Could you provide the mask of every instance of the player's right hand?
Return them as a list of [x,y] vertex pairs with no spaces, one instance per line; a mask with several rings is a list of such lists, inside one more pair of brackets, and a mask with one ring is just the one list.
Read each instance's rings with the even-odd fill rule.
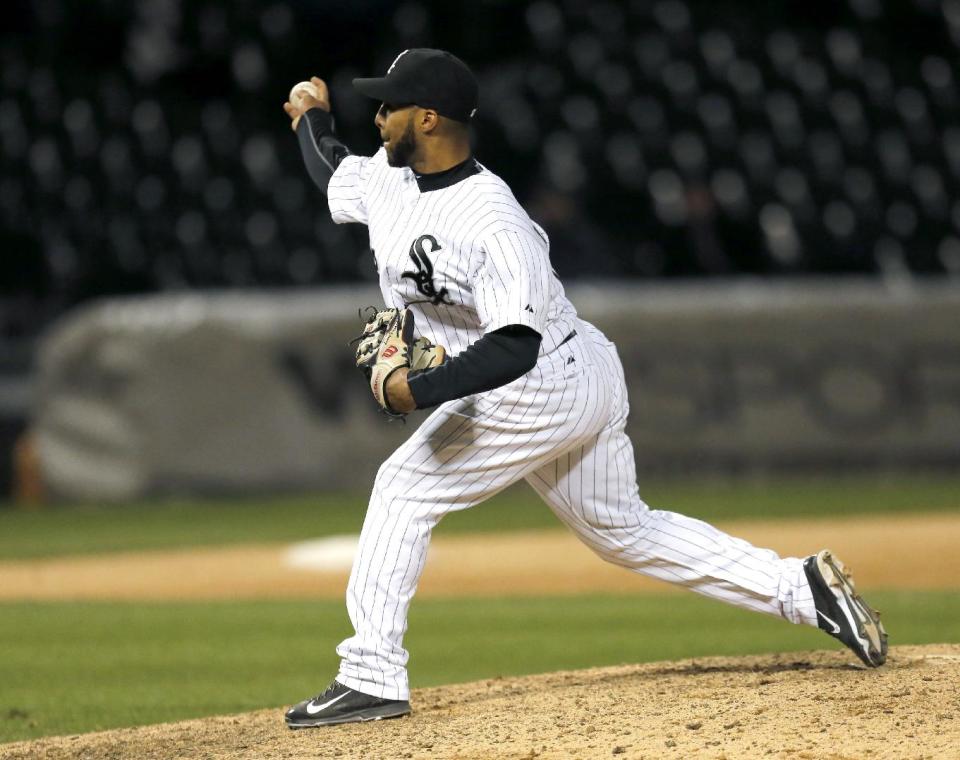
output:
[[285,111],[291,119],[291,127],[294,132],[303,113],[313,108],[320,108],[328,112],[331,110],[328,87],[321,78],[314,76],[309,79],[317,89],[318,95],[315,97],[305,92],[301,92],[299,107],[288,101],[284,102],[283,107]]

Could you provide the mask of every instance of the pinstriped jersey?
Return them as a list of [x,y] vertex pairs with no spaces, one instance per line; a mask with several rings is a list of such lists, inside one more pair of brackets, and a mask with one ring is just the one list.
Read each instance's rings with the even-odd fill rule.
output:
[[550,264],[547,234],[527,215],[503,180],[478,164],[478,172],[446,187],[422,193],[412,169],[390,167],[382,147],[372,158],[350,155],[341,160],[327,187],[329,209],[335,223],[357,222],[367,224],[384,302],[388,307],[409,307],[415,314],[416,332],[444,346],[454,356],[484,335],[507,325],[522,324],[542,335],[540,355],[548,354],[574,330],[577,314]]

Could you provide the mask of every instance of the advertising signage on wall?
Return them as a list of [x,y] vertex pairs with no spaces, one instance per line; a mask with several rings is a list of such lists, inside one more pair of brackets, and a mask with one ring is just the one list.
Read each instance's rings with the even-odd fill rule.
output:
[[[374,475],[379,464],[427,414],[415,413],[407,426],[388,424],[377,411],[347,343],[358,331],[357,306],[380,301],[376,291],[326,290],[298,295],[198,295],[109,301],[72,315],[49,334],[40,353],[37,402],[33,421],[45,477],[52,491],[70,497],[122,498],[171,492],[234,492],[346,487]],[[572,289],[570,295],[581,313],[617,343],[627,377],[632,411],[628,423],[639,472],[693,472],[705,470],[789,471],[810,468],[960,466],[960,292],[942,287],[918,287],[906,294],[891,295],[877,285],[808,285],[788,287],[741,286]]]

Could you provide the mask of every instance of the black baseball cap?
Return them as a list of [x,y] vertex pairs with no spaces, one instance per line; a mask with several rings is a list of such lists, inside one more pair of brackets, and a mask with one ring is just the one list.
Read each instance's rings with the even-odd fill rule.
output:
[[447,51],[425,48],[403,50],[393,61],[383,78],[354,78],[352,84],[359,92],[382,102],[398,105],[413,105],[434,110],[442,116],[461,122],[469,122],[477,109],[479,88],[477,81],[470,69],[463,61]]

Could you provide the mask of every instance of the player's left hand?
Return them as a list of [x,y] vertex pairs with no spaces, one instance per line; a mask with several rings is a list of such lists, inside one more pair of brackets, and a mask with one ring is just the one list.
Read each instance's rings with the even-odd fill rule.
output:
[[405,377],[411,364],[414,326],[414,315],[408,308],[398,312],[390,322],[371,366],[370,387],[377,402],[386,413],[392,416],[402,416],[416,408]]
[[390,409],[399,414],[406,414],[416,410],[416,403],[412,395],[407,379],[409,368],[400,368],[390,375],[385,386],[385,391]]
[[[387,384],[398,370],[409,370],[413,354],[413,312],[408,309],[401,309],[395,314],[386,327],[382,341],[369,365],[370,369],[370,388],[381,409],[391,416],[398,417],[414,410],[410,408],[398,409],[391,404],[392,399],[402,403],[404,400],[398,392],[397,385],[399,378],[394,378],[392,385],[396,399],[388,395]],[[406,377],[402,381],[406,386]]]
[[[397,367],[383,382],[384,389],[379,397],[373,378],[374,368],[380,361],[388,341],[395,338],[398,323],[402,322],[401,333],[413,333],[414,315],[407,309],[386,308],[379,310],[368,306],[368,317],[362,334],[352,341],[357,343],[355,354],[356,366],[363,370],[377,399],[384,411],[401,416],[416,409],[416,404],[407,382],[408,370],[424,370],[439,366],[447,361],[446,350],[422,335],[411,342],[408,338],[404,339],[407,364]],[[386,405],[380,402],[381,397],[386,399]]]

